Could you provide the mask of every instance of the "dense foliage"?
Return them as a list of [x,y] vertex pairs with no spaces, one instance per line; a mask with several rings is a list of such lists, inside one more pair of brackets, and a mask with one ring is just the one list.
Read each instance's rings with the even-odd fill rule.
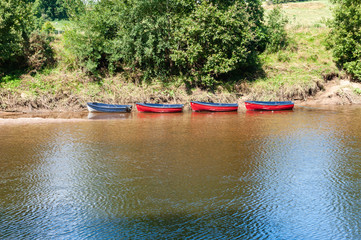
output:
[[333,51],[333,55],[337,63],[342,67],[355,78],[361,80],[361,0],[334,0],[335,5],[334,12],[334,19],[330,23],[332,30],[330,36],[332,37],[332,41],[331,46]]
[[265,39],[265,27],[261,24],[257,23],[258,17],[253,15],[250,4],[237,2],[223,10],[215,5],[203,2],[188,16],[180,19],[174,29],[172,41],[171,58],[175,63],[175,65],[185,73],[189,72],[194,80],[210,86],[220,75],[227,73],[254,65],[257,58],[258,53],[264,49]]
[[[202,1],[186,0],[86,0],[5,0],[0,2],[0,66],[8,67],[12,64],[19,67],[38,70],[55,62],[48,35],[54,33],[54,28],[48,20],[70,18],[69,27],[63,36],[64,44],[62,59],[68,66],[79,67],[91,75],[108,74],[124,71],[137,72],[142,79],[150,79],[156,77],[163,80],[181,77],[198,86],[212,86],[219,80],[227,79],[229,74],[250,71],[258,64],[258,55],[268,47],[275,52],[287,43],[284,28],[285,21],[280,12],[272,12],[267,26],[264,22],[264,13],[260,0],[235,0],[231,1],[215,0]],[[42,35],[37,31],[41,29]]]
[[50,40],[49,36],[45,33],[40,33],[35,31],[30,35],[29,44],[29,48],[25,51],[27,62],[29,69],[37,71],[37,70],[41,70],[44,66],[48,66],[53,64],[55,60],[54,59],[54,52],[50,46]]
[[12,65],[21,63],[25,56],[25,49],[28,49],[29,43],[30,35],[33,29],[33,20],[31,12],[31,4],[25,1],[21,0],[2,0],[0,3],[0,68],[8,67]]
[[288,45],[288,40],[287,33],[285,29],[285,25],[287,24],[288,20],[283,13],[281,9],[282,8],[277,7],[273,9],[269,12],[268,18],[268,22],[267,26],[268,32],[268,41],[267,50],[270,52],[276,52],[284,48]]
[[39,18],[42,18],[46,20],[56,20],[66,19],[68,18],[66,6],[64,2],[64,0],[35,0],[34,4],[33,5],[33,11],[35,15]]
[[263,22],[263,10],[260,1],[209,1],[161,0],[153,1],[135,0],[131,1],[111,0],[103,0],[94,5],[74,22],[73,28],[65,34],[66,47],[70,49],[76,57],[78,64],[90,73],[96,73],[106,69],[116,71],[121,69],[136,68],[141,69],[145,76],[169,76],[173,74],[183,74],[193,79],[195,83],[202,85],[211,85],[222,75],[251,66],[256,60],[259,53],[265,49],[267,39],[265,26]]
[[[36,18],[31,10],[34,3],[30,0],[2,0],[0,3],[0,77],[5,72],[9,72],[20,69],[39,70],[45,66],[54,62],[53,55],[53,51],[50,46],[50,42],[48,36],[36,32]],[[48,25],[44,31],[51,32]]]

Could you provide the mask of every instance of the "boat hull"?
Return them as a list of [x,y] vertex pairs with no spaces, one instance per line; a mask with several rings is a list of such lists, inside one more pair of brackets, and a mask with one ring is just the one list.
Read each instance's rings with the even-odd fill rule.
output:
[[270,102],[252,101],[246,101],[245,104],[247,110],[270,111],[290,110],[292,110],[294,107],[294,103],[290,101],[276,102]]
[[233,104],[215,103],[211,103],[201,102],[192,101],[190,104],[193,111],[203,111],[218,112],[222,112],[237,111],[238,109],[238,104]]
[[92,102],[93,103],[87,103],[87,108],[89,112],[102,112],[111,113],[130,112],[132,108],[132,106],[130,105],[120,105],[108,104]]
[[163,113],[171,113],[182,112],[183,108],[183,105],[181,104],[158,104],[140,103],[136,103],[137,110],[140,112],[144,112]]

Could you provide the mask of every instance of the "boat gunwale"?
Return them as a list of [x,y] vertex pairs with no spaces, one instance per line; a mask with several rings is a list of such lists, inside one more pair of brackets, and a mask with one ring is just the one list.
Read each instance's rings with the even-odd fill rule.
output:
[[109,104],[93,102],[87,102],[87,106],[88,104],[90,107],[94,107],[110,109],[120,108],[118,109],[125,108],[130,108],[131,110],[132,106],[133,105],[125,105]]
[[275,106],[293,105],[295,104],[291,101],[268,101],[270,102],[264,101],[245,101],[245,103],[250,104],[260,105]]
[[131,112],[132,108],[132,105],[124,105],[110,104],[94,102],[87,102],[87,107],[89,112],[111,113],[120,113]]
[[146,103],[136,103],[136,105],[145,106],[143,107],[157,108],[166,109],[170,109],[174,108],[175,109],[179,109],[184,107],[184,104],[162,104]]
[[207,106],[214,107],[238,107],[238,103],[213,103],[205,102],[195,101],[191,101],[191,103],[196,104]]

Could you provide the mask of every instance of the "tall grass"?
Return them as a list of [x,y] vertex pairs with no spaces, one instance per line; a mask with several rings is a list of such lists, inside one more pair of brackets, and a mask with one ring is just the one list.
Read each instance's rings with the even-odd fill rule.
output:
[[[331,12],[332,5],[329,0],[319,0],[317,1],[313,1],[297,2],[282,4],[277,5],[280,6],[289,20],[289,24],[288,27],[302,26],[303,27],[313,27],[311,26],[320,27],[325,27],[325,20],[332,18],[332,10]],[[276,5],[264,5],[266,13],[271,9],[275,7]]]
[[[326,42],[329,30],[324,23],[326,19],[331,17],[330,2],[327,0],[281,4],[282,9],[287,17],[292,17],[287,26],[287,31],[290,42],[288,47],[276,53],[272,53],[266,52],[261,55],[261,59],[266,77],[256,79],[251,85],[251,93],[249,97],[254,99],[265,100],[307,99],[308,96],[313,95],[323,87],[324,80],[327,76],[335,74],[339,71],[332,59],[332,54],[326,47]],[[274,6],[267,5],[266,12]]]

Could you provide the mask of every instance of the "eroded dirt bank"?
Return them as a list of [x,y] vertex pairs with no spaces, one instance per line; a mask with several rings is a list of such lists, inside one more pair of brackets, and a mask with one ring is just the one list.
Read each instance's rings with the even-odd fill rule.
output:
[[[102,101],[107,103],[128,104],[134,104],[137,102],[172,103],[185,104],[185,110],[190,110],[189,102],[193,100],[201,101],[234,103],[238,102],[240,106],[240,110],[244,108],[244,101],[249,100],[265,100],[263,99],[252,99],[252,96],[240,93],[226,93],[222,91],[211,93],[197,89],[188,94],[184,88],[161,91],[154,91],[154,89],[142,88],[130,89],[128,93],[122,90],[120,93],[116,94],[112,97],[106,96],[99,96],[96,98],[89,98],[85,95],[69,94],[65,93],[61,94],[58,93],[54,95],[48,94],[36,97],[30,97],[23,93],[8,94],[0,99],[0,103],[3,107],[0,111],[0,117],[4,118],[13,114],[21,113],[52,112],[82,112],[86,111],[86,102],[91,101]],[[287,99],[295,101],[296,105],[338,105],[361,104],[361,83],[352,82],[346,79],[342,79],[334,78],[333,80],[323,82],[322,90],[301,100],[293,99]],[[59,118],[66,118],[68,117],[58,115]]]

